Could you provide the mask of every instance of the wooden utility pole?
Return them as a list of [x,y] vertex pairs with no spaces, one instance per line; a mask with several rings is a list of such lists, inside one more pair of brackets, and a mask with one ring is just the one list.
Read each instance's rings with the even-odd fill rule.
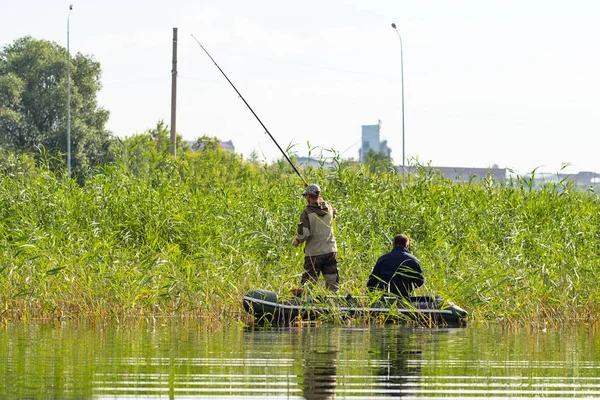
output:
[[179,28],[173,27],[173,42],[172,65],[172,87],[171,110],[171,126],[170,137],[171,145],[170,152],[172,156],[176,156],[176,106],[177,72],[177,29]]

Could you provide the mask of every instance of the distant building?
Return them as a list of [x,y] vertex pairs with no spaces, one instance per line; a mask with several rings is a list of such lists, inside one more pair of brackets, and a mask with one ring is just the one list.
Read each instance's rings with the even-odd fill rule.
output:
[[322,166],[325,169],[333,169],[335,165],[332,161],[319,160],[311,157],[306,157],[302,156],[295,159],[299,167],[304,168],[309,167],[318,168]]
[[[546,183],[572,182],[576,187],[580,187],[586,189],[591,187],[596,189],[600,189],[600,174],[588,171],[581,171],[575,174],[559,173],[554,173],[536,172],[533,176],[533,186],[538,187],[543,185]],[[528,179],[532,178],[531,173],[524,176]]]
[[[219,144],[219,148],[229,152],[235,152],[235,148],[231,140],[227,141],[220,141]],[[183,141],[184,145],[188,147],[191,151],[196,151],[193,146],[196,144],[196,140],[192,141]]]
[[235,152],[235,148],[231,140],[227,141],[220,141],[219,146],[222,149],[231,152]]
[[379,120],[377,125],[362,125],[361,146],[359,150],[359,160],[364,163],[366,157],[370,150],[375,150],[373,151],[384,153],[387,157],[391,157],[391,150],[387,145],[387,141],[380,141],[381,121]]
[[[419,168],[423,168],[427,171],[434,171],[440,173],[445,177],[451,180],[463,182],[476,181],[480,181],[487,178],[488,174],[499,182],[504,182],[506,179],[506,169],[493,166],[489,168],[452,167],[423,166],[421,167],[410,166],[406,168],[408,173],[418,173]],[[400,174],[402,171],[402,166],[398,166],[397,169]]]

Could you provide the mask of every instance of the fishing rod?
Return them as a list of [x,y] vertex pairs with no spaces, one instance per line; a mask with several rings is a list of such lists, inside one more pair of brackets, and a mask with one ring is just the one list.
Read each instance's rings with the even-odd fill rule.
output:
[[198,44],[207,55],[237,93],[242,100],[255,117],[278,148],[296,173],[301,179],[305,186],[308,186],[308,184],[302,176],[296,167],[292,162],[288,156],[280,146],[263,123],[239,91],[231,81],[213,58],[204,47],[193,34],[191,35]]

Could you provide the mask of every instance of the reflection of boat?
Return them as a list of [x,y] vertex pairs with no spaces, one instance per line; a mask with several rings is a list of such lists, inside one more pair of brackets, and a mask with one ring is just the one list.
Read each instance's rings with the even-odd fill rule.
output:
[[335,399],[338,385],[338,361],[340,346],[340,334],[339,330],[308,329],[306,330],[299,330],[300,342],[299,350],[302,355],[302,375],[299,376],[299,383],[302,388],[303,398],[307,400],[318,400]]
[[380,318],[384,320],[414,320],[439,324],[459,324],[466,321],[467,312],[458,306],[437,296],[414,296],[409,299],[403,299],[396,297],[385,297],[375,298],[366,296],[354,297],[349,295],[345,297],[341,296],[310,297],[305,295],[299,296],[283,296],[275,292],[257,289],[249,291],[243,298],[243,304],[246,311],[254,315],[257,320],[261,321],[281,323],[291,322],[295,320],[313,320],[328,316],[344,318]]

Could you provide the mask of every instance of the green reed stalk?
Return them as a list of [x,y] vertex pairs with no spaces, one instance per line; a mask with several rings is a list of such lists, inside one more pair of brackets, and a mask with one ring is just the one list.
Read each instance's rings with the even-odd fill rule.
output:
[[[217,151],[191,152],[176,160],[164,155],[148,158],[142,166],[131,154],[95,173],[82,185],[47,166],[12,156],[0,169],[0,319],[97,317],[120,318],[130,316],[187,315],[227,322],[249,320],[241,308],[241,296],[250,289],[262,288],[285,293],[299,284],[303,253],[291,244],[304,202],[295,174],[284,164],[263,165],[242,160],[239,156]],[[396,173],[377,173],[335,159],[336,169],[309,168],[302,174],[323,187],[325,197],[340,211],[335,226],[338,242],[342,293],[365,294],[365,282],[378,256],[390,249],[389,237],[404,231],[413,239],[412,252],[421,260],[426,276],[426,287],[418,290],[423,293],[440,295],[466,308],[475,320],[498,320],[510,323],[563,323],[577,321],[596,324],[599,306],[600,203],[595,192],[577,190],[564,182],[533,189],[528,181],[520,178],[503,183],[493,181],[456,183],[423,169],[404,185]]]

